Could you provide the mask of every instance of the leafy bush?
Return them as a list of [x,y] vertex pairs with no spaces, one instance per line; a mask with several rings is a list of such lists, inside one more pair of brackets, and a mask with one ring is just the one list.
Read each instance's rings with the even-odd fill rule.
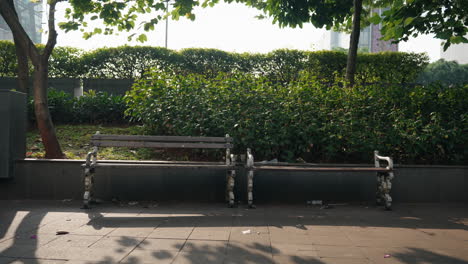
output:
[[[324,82],[331,83],[335,82],[335,78],[342,78],[345,73],[347,55],[343,52],[335,51],[322,51],[314,52],[284,49],[276,50],[266,54],[244,53],[234,53],[213,49],[185,49],[180,52],[158,47],[136,46],[123,46],[112,48],[101,48],[87,53],[79,49],[67,47],[59,47],[55,48],[50,59],[49,76],[55,78],[90,78],[113,79],[132,79],[141,77],[150,67],[162,71],[170,71],[185,75],[190,74],[201,74],[214,79],[219,73],[229,73],[240,72],[257,76],[264,76],[275,82],[286,83],[297,80],[303,71],[316,76]],[[396,52],[384,53],[362,53],[358,54],[357,80],[366,83],[376,82],[387,83],[404,83],[413,82],[428,63],[427,56],[420,54]],[[0,42],[0,76],[16,77],[16,58],[14,46],[11,42]]]
[[84,66],[84,77],[89,78],[125,79],[132,79],[140,76],[151,67],[168,70],[173,69],[180,59],[177,53],[169,49],[158,47],[132,46],[120,46],[122,47],[108,48],[101,48],[85,53],[82,57],[82,62]]
[[74,123],[126,123],[124,113],[126,106],[122,96],[111,96],[104,92],[97,92],[90,90],[89,92],[85,92],[82,96],[74,100]]
[[82,57],[84,53],[81,49],[70,47],[55,47],[49,59],[49,78],[76,78],[84,76],[84,65],[82,61]]
[[430,64],[420,75],[417,80],[418,82],[426,84],[434,82],[439,82],[445,85],[468,84],[468,64],[461,65],[454,61],[446,61],[442,59]]
[[[49,89],[48,94],[48,105],[50,113],[54,122],[61,123],[71,122],[74,118],[74,99],[72,95],[63,91],[58,91],[54,89]],[[36,120],[34,113],[34,101],[32,97],[30,97],[28,102],[28,112],[29,120],[33,122]]]
[[17,63],[15,47],[13,43],[14,42],[1,40],[0,43],[0,77],[15,77],[17,74]]
[[134,120],[141,121],[149,134],[204,136],[223,136],[226,132],[235,138],[236,152],[244,152],[247,147],[252,147],[258,159],[277,159],[289,161],[300,159],[313,162],[369,162],[375,149],[392,156],[400,163],[427,163],[462,164],[468,162],[468,86],[458,86],[448,89],[440,85],[416,86],[386,85],[360,85],[344,89],[339,84],[325,85],[318,81],[314,75],[303,73],[298,80],[285,85],[270,81],[269,78],[237,73],[221,74],[214,78],[194,74],[185,76],[159,73],[150,74],[138,80],[125,98],[128,105],[127,113]]
[[[49,89],[48,94],[48,104],[50,113],[54,123],[70,124],[87,123],[85,124],[110,123],[127,123],[128,119],[125,118],[124,113],[126,106],[122,96],[111,96],[106,93],[100,92],[90,91],[79,98],[75,98],[71,95],[62,91],[58,91],[54,89]],[[28,103],[28,114],[30,122],[35,122],[34,107],[34,103],[32,97],[30,97]]]

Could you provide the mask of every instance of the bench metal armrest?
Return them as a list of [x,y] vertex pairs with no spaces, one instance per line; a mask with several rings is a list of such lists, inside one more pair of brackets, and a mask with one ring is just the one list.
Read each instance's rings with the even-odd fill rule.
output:
[[380,161],[382,160],[387,162],[388,164],[387,169],[393,169],[394,166],[393,161],[391,157],[384,156],[380,156],[378,150],[374,151],[374,155],[375,167],[380,167]]

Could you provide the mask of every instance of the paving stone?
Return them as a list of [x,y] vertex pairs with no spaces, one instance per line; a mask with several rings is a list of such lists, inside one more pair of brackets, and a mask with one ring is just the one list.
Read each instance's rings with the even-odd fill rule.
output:
[[273,257],[274,263],[279,264],[323,264],[323,263],[319,257],[313,256],[301,256],[281,255],[274,255]]
[[172,263],[176,257],[179,251],[159,250],[149,250],[137,248],[131,252],[128,256],[123,259],[121,263],[127,263],[131,264],[146,263],[150,264],[154,263],[163,264],[168,263]]
[[77,221],[67,221],[56,223],[58,222],[53,222],[39,227],[38,229],[37,227],[36,233],[41,234],[51,234],[55,235],[57,231],[63,231],[72,232],[79,229],[87,223],[88,221],[84,220],[80,221],[76,220]]
[[343,235],[343,231],[338,228],[335,226],[330,226],[312,225],[303,225],[306,229],[306,233],[311,236],[338,236]]
[[13,264],[65,264],[65,263],[69,264],[70,263],[66,261],[68,260],[56,260],[38,259],[18,259],[10,263]]
[[[468,264],[468,211],[465,206],[449,207],[442,205],[411,205],[399,204],[396,211],[386,212],[377,207],[347,206],[336,207],[332,210],[321,210],[309,207],[284,205],[264,206],[256,210],[234,209],[221,208],[220,204],[206,204],[198,205],[182,204],[160,205],[156,208],[146,209],[139,207],[104,205],[85,213],[75,205],[50,202],[20,201],[13,203],[0,201],[0,264],[6,264],[19,258],[19,263],[63,263],[66,259],[68,264],[140,263],[306,263],[325,264],[329,263],[416,264]],[[57,230],[71,232],[71,234],[60,236],[54,235]],[[242,231],[251,229],[251,233],[243,235]],[[32,234],[38,237],[31,239]],[[387,253],[390,257],[384,258]]]
[[317,251],[317,255],[320,257],[325,257],[346,258],[364,258],[366,257],[361,248],[360,247],[342,246],[329,246],[315,245],[315,247]]
[[102,260],[118,262],[130,253],[133,248],[85,248],[79,247],[57,248],[50,248],[42,247],[35,252],[35,256],[38,258],[60,259],[75,260],[100,261]]
[[349,239],[346,235],[342,234],[341,235],[335,236],[309,236],[309,241],[313,243],[315,245],[324,245],[343,246],[349,246],[354,245],[354,242]]
[[[96,225],[95,226],[91,225],[84,225],[70,232],[71,234],[80,235],[101,235],[103,236],[107,235],[116,229],[115,227],[107,227]],[[67,230],[65,229],[65,231],[69,231]]]
[[[213,264],[226,263],[225,260],[226,257],[225,254],[214,252],[206,252],[202,253],[194,252],[180,252],[176,257],[172,263],[173,264]],[[246,263],[248,262],[243,262]]]
[[[272,247],[269,245],[262,244],[258,243],[245,243],[233,242],[229,242],[227,247],[226,254],[229,256],[256,256],[256,255],[268,257],[268,258],[272,257],[273,251],[272,252]],[[274,253],[279,253],[279,251],[277,252],[275,251]]]
[[133,228],[124,228],[126,227],[120,228],[120,227],[115,229],[107,235],[110,236],[124,236],[139,237],[144,238],[146,237],[153,232],[155,228],[151,227]]
[[110,257],[107,257],[98,261],[80,260],[70,260],[65,263],[67,264],[116,264],[117,262],[116,260]]
[[95,243],[104,237],[102,236],[77,235],[68,234],[66,235],[58,236],[58,238],[57,239],[50,242],[43,247],[47,247],[56,248],[77,247],[88,247]]
[[270,239],[271,243],[283,243],[302,244],[314,244],[314,242],[309,235],[301,234],[293,234],[283,233],[281,234],[270,234]]
[[224,262],[222,263],[229,264],[272,264],[274,263],[273,256],[253,255],[244,256],[246,255],[242,256],[227,256]]
[[206,240],[228,240],[230,235],[230,228],[222,227],[195,227],[191,234],[190,233],[189,239]]
[[37,246],[29,245],[16,245],[7,247],[3,248],[0,248],[0,257],[27,258],[31,258],[35,257],[35,251],[37,250]]
[[[375,263],[407,263],[426,263],[432,258],[431,254],[427,254],[428,251],[418,249],[414,250],[406,248],[392,247],[383,248],[371,247],[363,247],[361,249],[365,256],[370,260]],[[390,257],[385,258],[386,254]]]
[[148,235],[148,238],[163,238],[182,239],[188,239],[188,238],[191,234],[194,228],[195,227],[159,227],[154,230]]
[[[240,242],[253,242],[265,244],[270,244],[270,237],[269,233],[262,233],[260,228],[250,227],[234,227],[231,231],[229,239],[229,241]],[[243,233],[247,231],[251,231],[247,233]]]
[[11,263],[16,259],[14,258],[0,257],[0,264],[9,264]]
[[108,237],[104,237],[91,245],[90,244],[90,248],[115,248],[119,249],[124,248],[134,248],[144,240],[144,238],[135,237],[119,236],[106,236]]
[[227,241],[223,241],[203,240],[187,240],[181,250],[184,252],[206,253],[209,254],[225,254],[227,245]]
[[58,238],[54,233],[54,235],[46,234],[38,234],[30,233],[28,232],[14,237],[11,239],[4,241],[0,243],[0,250],[3,249],[11,247],[22,246],[34,246],[38,247],[48,243]]
[[275,243],[271,245],[273,255],[278,255],[299,256],[306,256],[317,257],[317,251],[315,246],[314,245],[294,244],[289,243],[285,244],[281,243]]
[[364,258],[335,258],[321,257],[319,263],[324,264],[369,264],[373,263],[368,259]]
[[148,238],[144,240],[138,245],[138,249],[147,250],[157,250],[176,251],[180,251],[184,245],[186,241],[187,240],[179,239],[160,239]]

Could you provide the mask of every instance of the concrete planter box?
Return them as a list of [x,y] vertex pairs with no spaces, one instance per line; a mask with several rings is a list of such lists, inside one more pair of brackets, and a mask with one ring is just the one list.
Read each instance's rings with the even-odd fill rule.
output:
[[25,158],[26,140],[25,142],[26,134],[26,95],[23,93],[12,91],[4,89],[5,90],[0,89],[0,179],[9,178],[13,177],[14,173],[14,160]]
[[[194,201],[224,202],[225,176],[224,170],[154,169],[129,169],[99,168],[96,175],[96,197],[107,200],[117,197],[123,200]],[[260,171],[256,173],[254,190],[255,200],[260,203],[271,202],[281,202],[304,203],[308,200],[319,199],[337,202],[373,202],[376,182],[374,173],[339,173],[333,172],[316,174],[300,172],[274,172]],[[14,179],[0,181],[0,199],[81,199],[83,189],[81,164],[84,160],[46,160],[24,159],[16,162],[16,170]],[[392,193],[395,202],[468,202],[468,166],[397,166]],[[245,201],[245,171],[238,169],[236,181],[236,199]]]

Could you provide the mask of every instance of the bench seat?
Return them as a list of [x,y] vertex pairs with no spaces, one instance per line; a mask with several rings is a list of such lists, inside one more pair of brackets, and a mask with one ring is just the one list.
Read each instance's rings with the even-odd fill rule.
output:
[[252,168],[255,170],[276,170],[299,171],[322,171],[327,172],[325,171],[334,172],[364,172],[368,171],[373,172],[389,172],[393,169],[386,168],[364,167],[325,167],[307,166],[305,165],[301,166],[293,165],[289,166],[281,165],[276,166],[272,165],[256,165]]
[[[391,208],[392,199],[390,195],[391,183],[394,177],[393,160],[389,157],[379,156],[378,151],[374,151],[374,167],[366,166],[344,165],[333,167],[319,164],[303,163],[294,163],[278,162],[272,163],[258,162],[254,162],[254,158],[252,154],[251,149],[247,149],[247,160],[246,164],[247,174],[247,192],[248,196],[247,198],[249,207],[254,207],[253,200],[254,172],[262,170],[271,171],[290,171],[313,172],[348,172],[352,173],[357,172],[373,172],[377,174],[377,190],[376,195],[378,204],[384,203],[385,209],[390,210]],[[381,166],[381,161],[387,162],[387,166]]]
[[[233,146],[233,139],[227,135],[224,137],[202,137],[180,136],[158,136],[136,135],[107,135],[97,132],[91,138],[92,151],[87,154],[86,161],[82,166],[83,168],[85,190],[83,196],[84,208],[89,208],[89,204],[93,199],[93,191],[94,179],[97,169],[102,167],[115,168],[127,168],[136,169],[140,168],[171,169],[222,169],[226,171],[226,197],[229,207],[233,207],[234,203],[235,163],[234,157],[231,153]],[[203,149],[224,149],[226,152],[224,161],[220,162],[209,162],[203,161],[199,162],[193,161],[154,161],[148,160],[144,161],[126,160],[98,160],[98,147],[116,147],[139,148]]]

